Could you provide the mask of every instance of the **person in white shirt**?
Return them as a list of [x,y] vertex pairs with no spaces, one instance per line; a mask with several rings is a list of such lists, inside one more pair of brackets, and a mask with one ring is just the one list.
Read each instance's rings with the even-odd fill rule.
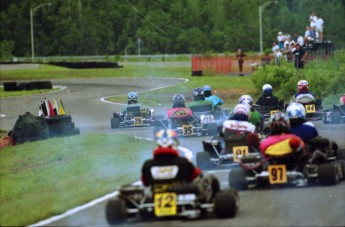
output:
[[301,35],[297,34],[297,40],[296,40],[298,44],[299,42],[300,46],[304,46],[304,39]]
[[276,51],[276,50],[280,48],[279,47],[276,42],[273,42],[272,51],[274,55]]
[[286,38],[282,33],[281,30],[278,34],[277,39],[280,50],[281,49],[285,48],[284,47],[284,42]]
[[322,18],[318,15],[317,14],[316,26],[316,30],[319,34],[319,41],[322,42],[323,42],[323,28],[324,22]]

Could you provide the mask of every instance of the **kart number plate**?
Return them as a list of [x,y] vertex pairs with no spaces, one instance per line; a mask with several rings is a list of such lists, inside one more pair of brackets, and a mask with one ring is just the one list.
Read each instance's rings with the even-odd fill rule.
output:
[[176,215],[177,211],[176,201],[177,199],[176,193],[156,193],[154,197],[154,212],[156,216],[169,216]]
[[142,119],[142,117],[134,117],[133,120],[134,120],[134,124],[135,126],[139,126],[143,124]]
[[248,146],[234,146],[232,150],[233,150],[233,161],[235,162],[239,162],[240,160],[239,161],[239,156],[247,156],[248,152],[249,151]]
[[202,124],[206,124],[213,123],[214,121],[214,116],[212,115],[201,115],[201,119],[200,117]]
[[193,126],[191,125],[182,125],[182,132],[183,136],[186,136],[193,135]]
[[269,179],[269,183],[272,184],[280,184],[287,183],[287,179],[286,166],[284,165],[269,165],[268,167]]
[[305,105],[306,113],[315,113],[316,111],[315,105],[313,104],[309,104],[311,105]]
[[270,114],[273,115],[278,112],[280,111],[278,110],[272,110],[271,109]]

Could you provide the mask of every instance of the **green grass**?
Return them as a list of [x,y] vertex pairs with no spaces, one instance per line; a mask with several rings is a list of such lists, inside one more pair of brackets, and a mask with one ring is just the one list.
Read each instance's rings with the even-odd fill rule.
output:
[[9,97],[20,96],[34,94],[39,94],[48,92],[56,90],[58,90],[57,88],[49,89],[31,90],[13,91],[4,91],[4,90],[3,86],[0,86],[0,98],[5,98]]
[[0,163],[0,179],[1,183],[0,192],[0,226],[18,226],[32,224],[41,220],[64,212],[68,209],[85,203],[113,191],[121,185],[130,183],[139,179],[141,166],[144,161],[151,156],[154,143],[144,140],[134,139],[131,135],[117,134],[110,135],[96,134],[94,135],[84,135],[58,138],[23,144],[2,149]]

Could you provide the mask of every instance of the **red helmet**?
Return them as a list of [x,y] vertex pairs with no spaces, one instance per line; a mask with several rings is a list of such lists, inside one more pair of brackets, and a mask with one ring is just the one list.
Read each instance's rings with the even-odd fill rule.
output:
[[298,83],[298,91],[301,92],[308,92],[309,90],[308,86],[308,82],[305,80],[300,80]]

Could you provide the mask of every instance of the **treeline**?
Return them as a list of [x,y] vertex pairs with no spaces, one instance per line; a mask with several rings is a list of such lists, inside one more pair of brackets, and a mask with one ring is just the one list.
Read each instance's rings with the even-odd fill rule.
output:
[[[219,53],[234,52],[239,48],[247,52],[252,51],[256,52],[260,51],[259,36],[259,7],[270,0],[104,0],[1,0],[1,41],[13,42],[12,54],[19,57],[26,56],[31,56],[30,19],[30,10],[33,9],[33,24],[36,56],[107,55],[139,54],[171,54],[215,52]],[[277,5],[273,1],[262,10],[262,20],[264,49],[270,48],[279,31],[304,34],[305,27],[309,22],[309,14],[314,10],[325,20],[324,39],[333,41],[337,45],[345,45],[345,0],[278,0]],[[50,2],[51,6],[41,4]]]

